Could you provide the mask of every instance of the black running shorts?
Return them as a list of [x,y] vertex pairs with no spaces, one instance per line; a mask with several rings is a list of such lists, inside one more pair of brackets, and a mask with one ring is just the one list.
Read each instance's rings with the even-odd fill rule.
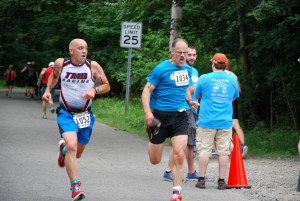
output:
[[188,117],[186,111],[181,112],[177,111],[173,112],[169,112],[157,110],[154,110],[153,113],[155,117],[161,121],[161,125],[158,129],[158,132],[155,133],[155,135],[149,135],[149,139],[151,143],[155,144],[159,144],[164,143],[166,139],[170,137],[171,138],[175,136],[182,135],[187,135],[188,131]]

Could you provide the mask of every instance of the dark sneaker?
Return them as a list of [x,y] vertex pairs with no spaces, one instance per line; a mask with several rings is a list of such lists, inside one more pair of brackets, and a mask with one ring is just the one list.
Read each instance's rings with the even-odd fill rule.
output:
[[167,181],[172,181],[173,179],[172,175],[172,171],[169,172],[165,171],[163,175],[164,180]]
[[241,146],[242,153],[242,157],[245,158],[246,158],[248,150],[248,149],[247,145],[243,144]]
[[197,184],[194,186],[201,189],[205,189],[206,188],[205,185],[205,180],[204,179],[200,179],[199,177]]
[[65,165],[64,161],[64,157],[65,157],[62,151],[65,146],[65,142],[64,139],[62,139],[58,142],[59,150],[58,163],[59,167],[63,168]]
[[225,180],[218,180],[218,187],[216,187],[220,190],[225,190],[227,186],[225,183]]
[[73,199],[73,201],[77,201],[82,200],[85,198],[85,194],[83,190],[80,189],[81,182],[79,181],[77,182],[75,182],[71,184],[71,188],[70,190],[72,191],[72,195],[71,195]]
[[197,181],[199,179],[199,175],[197,171],[196,172],[196,169],[194,173],[187,173],[186,178],[187,181]]

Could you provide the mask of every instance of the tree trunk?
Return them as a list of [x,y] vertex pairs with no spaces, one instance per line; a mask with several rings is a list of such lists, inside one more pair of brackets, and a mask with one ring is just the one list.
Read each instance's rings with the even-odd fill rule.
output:
[[[241,7],[240,7],[237,12],[238,17],[238,21],[240,29],[239,35],[240,43],[240,49],[239,47],[240,54],[240,58],[243,70],[244,77],[246,77],[250,72],[250,67],[248,61],[248,53],[246,47],[246,39],[244,29],[244,24],[242,19],[243,15],[243,12]],[[236,0],[236,2],[237,4],[239,0]]]
[[180,25],[182,17],[182,8],[181,6],[182,0],[172,0],[171,20],[170,37],[169,50],[171,50],[173,41],[179,36],[180,31]]

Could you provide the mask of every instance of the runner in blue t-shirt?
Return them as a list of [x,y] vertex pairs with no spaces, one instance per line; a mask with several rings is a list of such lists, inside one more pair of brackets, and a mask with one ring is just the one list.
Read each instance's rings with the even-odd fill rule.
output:
[[[197,111],[196,109],[192,110],[191,109],[187,101],[186,103],[186,112],[188,116],[189,125],[188,130],[188,139],[186,151],[186,157],[188,169],[188,171],[186,175],[186,180],[189,181],[197,181],[199,177],[199,175],[195,168],[194,161],[194,152],[196,133],[196,117]],[[197,51],[195,47],[191,46],[189,46],[188,51],[186,62],[191,68],[192,72],[192,76],[191,78],[193,86],[196,86],[198,79],[198,73],[197,69],[193,67],[196,61],[197,55]],[[172,171],[174,165],[173,154],[173,150],[171,150],[171,151],[167,167],[163,175],[164,180],[168,181],[172,181],[173,180]],[[193,95],[193,90],[191,90],[191,96],[186,98],[188,99],[186,100],[191,100],[196,102],[197,104],[198,100]],[[194,89],[196,87],[190,87],[190,89]]]
[[199,127],[197,130],[196,143],[199,162],[199,172],[200,176],[196,187],[201,188],[205,188],[205,175],[210,156],[211,156],[213,145],[215,146],[219,161],[219,172],[218,189],[222,190],[226,189],[225,178],[229,162],[229,156],[231,152],[232,122],[232,100],[239,97],[238,84],[235,78],[224,71],[226,67],[227,57],[221,53],[216,53],[211,60],[213,72],[200,76],[194,92],[196,98],[201,98],[199,119],[197,123]]
[[[149,159],[152,164],[157,164],[161,162],[163,151],[163,145],[166,139],[170,137],[172,142],[173,154],[175,165],[175,169],[173,173],[173,194],[170,201],[182,201],[181,193],[182,177],[184,170],[184,153],[187,144],[188,122],[186,111],[186,90],[191,85],[191,68],[186,63],[186,59],[188,44],[185,40],[177,38],[172,44],[171,54],[172,56],[170,60],[166,60],[157,65],[150,73],[147,77],[147,82],[142,93],[142,101],[149,138],[148,151]],[[160,126],[153,125],[154,116],[161,122]],[[193,107],[193,103],[189,104]]]

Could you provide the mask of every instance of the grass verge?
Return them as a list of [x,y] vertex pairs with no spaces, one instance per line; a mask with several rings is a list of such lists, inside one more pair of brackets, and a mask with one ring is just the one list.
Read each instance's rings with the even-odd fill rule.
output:
[[[147,136],[145,129],[145,122],[143,110],[140,97],[136,97],[131,99],[128,104],[128,111],[125,115],[125,100],[117,98],[96,98],[93,103],[93,110],[97,120],[103,123],[127,132],[135,134],[142,136]],[[255,155],[273,157],[289,157],[298,155],[297,146],[299,139],[299,132],[290,130],[289,129],[281,128],[270,130],[261,122],[252,130],[244,131],[245,135],[246,143],[249,148],[249,155]],[[166,143],[170,143],[169,139]]]

